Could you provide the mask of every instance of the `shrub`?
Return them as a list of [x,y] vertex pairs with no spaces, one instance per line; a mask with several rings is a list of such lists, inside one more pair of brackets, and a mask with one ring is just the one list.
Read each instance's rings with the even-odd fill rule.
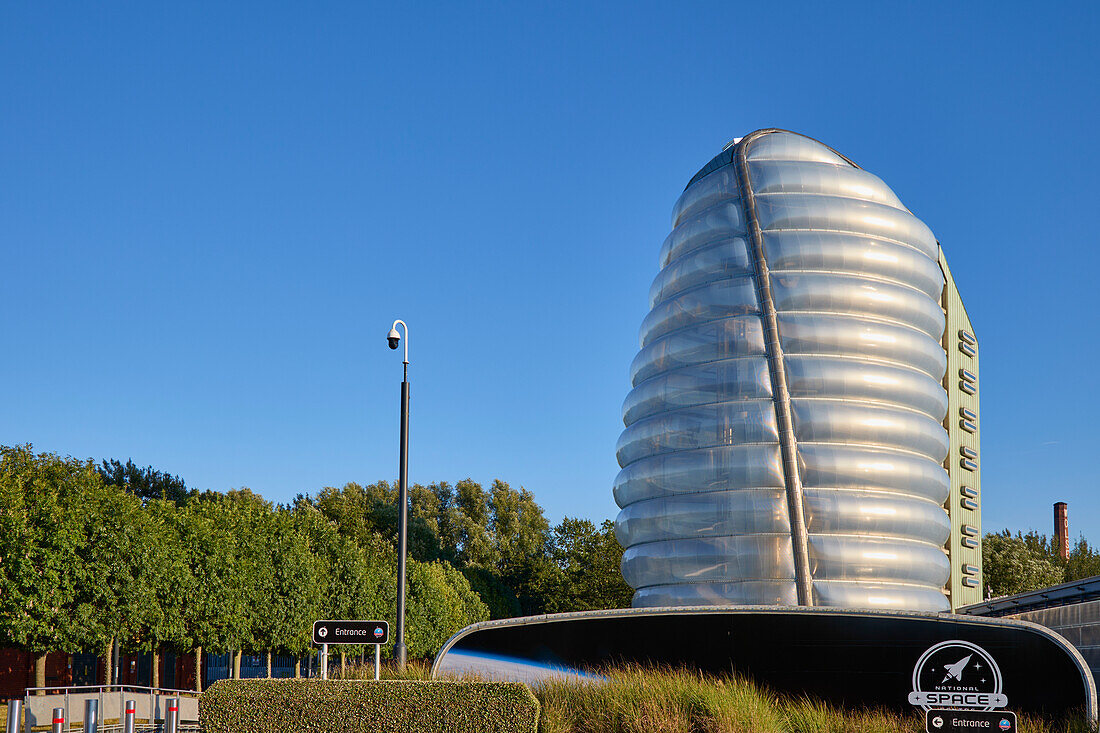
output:
[[409,568],[408,586],[409,600],[407,612],[406,639],[409,656],[425,658],[434,656],[452,635],[466,626],[489,618],[489,611],[462,573],[446,562],[419,563],[414,561]]
[[199,717],[204,733],[328,733],[334,731],[353,733],[443,732],[536,733],[540,705],[526,686],[518,683],[454,681],[380,681],[262,680],[222,680],[210,687],[199,700]]

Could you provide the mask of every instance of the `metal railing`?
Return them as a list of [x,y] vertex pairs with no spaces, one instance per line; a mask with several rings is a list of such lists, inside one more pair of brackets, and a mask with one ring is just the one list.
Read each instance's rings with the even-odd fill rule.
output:
[[[94,733],[118,730],[127,733],[138,733],[142,731],[172,731],[168,724],[174,722],[177,733],[192,729],[197,730],[199,693],[194,691],[157,688],[129,685],[106,685],[102,686],[82,686],[27,688],[22,704],[23,712],[23,733],[31,733],[33,728],[57,726],[55,710],[61,710],[64,729],[78,723],[85,724],[94,713],[95,719]],[[7,733],[19,733],[18,710],[15,714],[14,731],[12,711],[17,701],[13,701],[9,709]],[[104,725],[104,720],[119,720],[117,725]]]

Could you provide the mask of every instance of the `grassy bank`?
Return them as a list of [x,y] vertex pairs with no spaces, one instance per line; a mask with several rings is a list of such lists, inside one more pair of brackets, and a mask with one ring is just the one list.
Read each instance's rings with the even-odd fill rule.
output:
[[[544,683],[531,687],[541,706],[539,733],[914,733],[924,730],[923,713],[874,710],[839,710],[817,700],[785,698],[736,676],[715,677],[688,670],[629,667],[604,672],[610,680],[604,684],[561,681]],[[1095,730],[1080,720],[1056,726],[1025,716],[1019,716],[1020,733],[1082,733]],[[388,668],[382,668],[385,678],[424,679],[430,670],[427,664],[412,664],[403,676]],[[373,666],[348,669],[347,678],[373,678]]]

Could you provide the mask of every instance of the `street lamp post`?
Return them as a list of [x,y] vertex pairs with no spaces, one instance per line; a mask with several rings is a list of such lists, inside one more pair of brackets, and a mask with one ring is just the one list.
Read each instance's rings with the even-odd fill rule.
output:
[[409,410],[408,353],[408,326],[401,320],[395,320],[387,336],[388,344],[391,349],[397,349],[401,338],[397,328],[398,323],[403,327],[405,338],[403,368],[403,380],[401,384],[399,481],[398,544],[398,565],[395,655],[399,670],[405,671],[407,652],[404,637],[405,583],[406,572],[408,484],[407,478],[408,458],[408,414]]

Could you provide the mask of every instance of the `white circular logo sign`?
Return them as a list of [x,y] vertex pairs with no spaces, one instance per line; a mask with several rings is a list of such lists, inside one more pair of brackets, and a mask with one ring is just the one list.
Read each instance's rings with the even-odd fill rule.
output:
[[913,688],[908,697],[910,704],[922,707],[925,711],[934,708],[951,708],[984,710],[988,711],[1008,706],[1008,699],[1002,692],[1002,676],[997,663],[989,653],[978,645],[962,640],[951,640],[939,643],[926,650],[916,663],[912,677]]
[[328,634],[328,627],[321,626],[317,631],[318,637],[322,638],[326,638]]

